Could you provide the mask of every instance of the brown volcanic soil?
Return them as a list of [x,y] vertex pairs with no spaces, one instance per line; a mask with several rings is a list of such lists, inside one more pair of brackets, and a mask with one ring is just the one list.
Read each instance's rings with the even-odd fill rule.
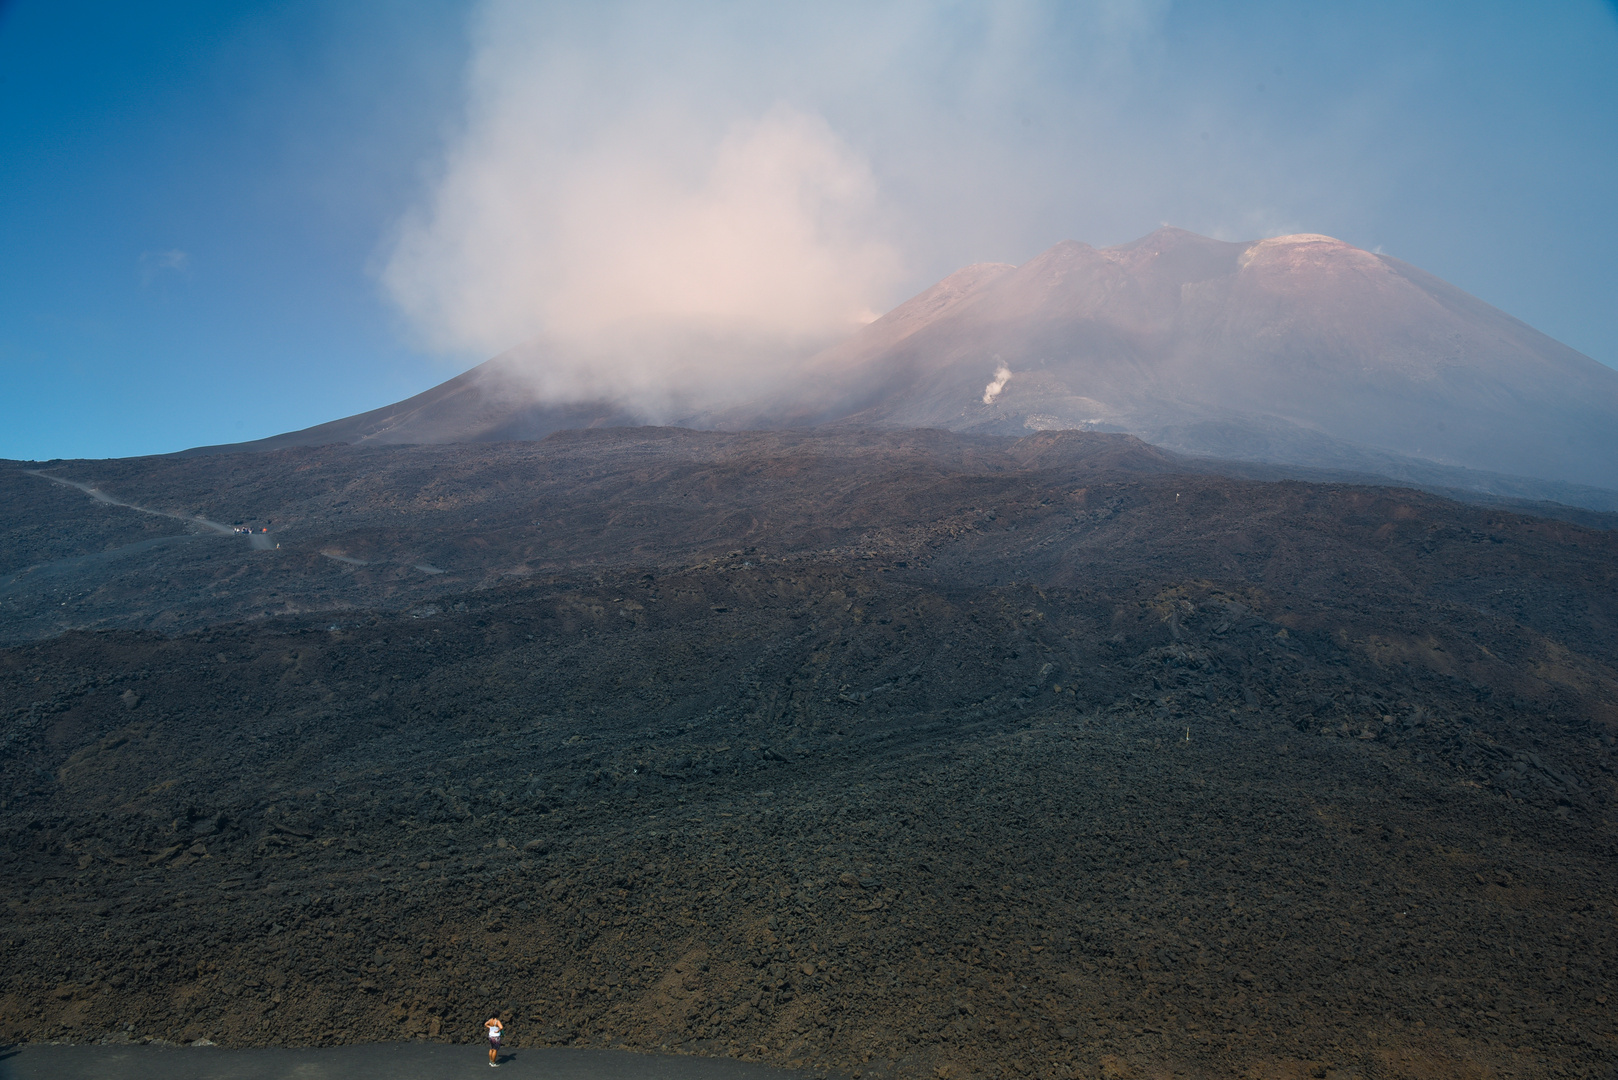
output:
[[[490,1007],[506,1009],[515,1040],[663,1047],[897,1076],[1605,1076],[1614,1058],[1618,883],[1614,822],[1618,536],[1394,490],[1191,476],[1133,439],[1064,435],[1010,442],[930,434],[736,436],[614,431],[504,447],[304,451],[256,457],[69,464],[59,470],[136,502],[229,521],[258,514],[282,529],[280,551],[202,537],[108,559],[124,511],[85,499],[50,510],[55,533],[4,526],[35,548],[5,551],[29,581],[52,567],[85,624],[106,626],[123,595],[133,630],[77,630],[42,640],[15,587],[0,610],[13,646],[0,651],[1,1038],[202,1037],[238,1045],[472,1037]],[[289,614],[263,618],[271,591]]]

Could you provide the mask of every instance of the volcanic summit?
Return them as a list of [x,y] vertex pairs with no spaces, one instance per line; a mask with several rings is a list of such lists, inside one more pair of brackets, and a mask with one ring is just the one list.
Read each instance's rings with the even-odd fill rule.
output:
[[[1228,243],[1167,226],[1134,242],[1106,249],[1064,241],[1021,266],[979,263],[957,272],[807,362],[804,380],[776,398],[672,419],[683,426],[741,429],[847,424],[1010,434],[1059,428],[1127,432],[1180,453],[1357,471],[1409,480],[1610,507],[1604,497],[1568,485],[1618,490],[1618,373],[1415,266],[1314,233]],[[540,437],[556,429],[644,422],[632,407],[610,401],[545,401],[525,388],[514,351],[400,404],[235,448],[256,449],[335,443],[452,443]],[[1541,482],[1540,488],[1510,483],[1509,477]]]

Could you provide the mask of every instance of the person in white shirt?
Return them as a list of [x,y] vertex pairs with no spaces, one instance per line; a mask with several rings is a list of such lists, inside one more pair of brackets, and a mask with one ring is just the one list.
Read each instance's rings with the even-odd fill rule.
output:
[[489,1067],[498,1067],[498,1056],[503,1026],[497,1014],[496,1015],[488,1019],[485,1023],[489,1045]]

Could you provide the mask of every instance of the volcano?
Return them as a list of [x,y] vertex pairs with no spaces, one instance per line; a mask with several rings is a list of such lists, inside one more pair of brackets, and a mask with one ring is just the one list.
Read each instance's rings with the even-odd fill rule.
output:
[[[1174,451],[1231,459],[1365,472],[1404,480],[1605,506],[1618,486],[1618,373],[1415,266],[1319,234],[1229,243],[1165,227],[1133,243],[1103,249],[1064,241],[1021,266],[981,264],[965,268],[806,362],[803,382],[775,399],[676,418],[684,426],[735,429],[851,424],[1019,435],[1041,430],[1078,429],[1130,433]],[[454,443],[537,438],[559,429],[639,423],[648,419],[615,402],[545,402],[525,388],[509,353],[398,405],[229,449],[263,449],[336,443]]]
[[[1600,494],[1610,482],[1614,374],[1419,271],[1319,236],[1230,245],[1170,230],[1117,250],[1063,244],[1024,266],[970,266],[803,364],[798,392],[653,428],[618,401],[543,401],[509,354],[400,404],[225,453],[0,464],[0,1042],[253,1046],[468,1039],[498,1009],[513,1047],[564,1046],[760,1061],[817,1077],[910,1080],[1187,1076],[1356,1077],[1608,1076],[1618,1033],[1618,589],[1618,515],[1411,492],[1438,479]],[[1332,464],[1347,479],[1209,454]],[[1415,477],[1379,487],[1364,471]]]
[[[1168,227],[1130,244],[1104,249],[1064,242],[1020,267],[971,267],[961,296],[897,341],[884,340],[882,320],[817,359],[855,391],[841,402],[845,416],[873,423],[1009,433],[1066,428],[1126,431],[1173,450],[1224,457],[1389,472],[1420,463],[1618,489],[1618,373],[1410,264],[1320,235],[1292,235],[1248,243],[1226,243]],[[903,316],[930,297],[924,294],[887,317]]]

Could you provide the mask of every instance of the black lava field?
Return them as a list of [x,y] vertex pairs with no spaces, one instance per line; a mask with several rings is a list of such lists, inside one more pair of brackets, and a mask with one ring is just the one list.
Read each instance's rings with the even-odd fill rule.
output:
[[0,484],[0,1038],[311,1046],[414,1038],[472,1041],[498,1009],[513,1043],[602,1046],[738,1057],[862,1078],[1288,1077],[1609,1077],[1618,1052],[1618,787],[1618,533],[1394,488],[1233,477],[1118,435],[1048,434],[1017,440],[929,432],[721,434],[634,428],[483,446],[300,449],[254,454],[4,465]]

